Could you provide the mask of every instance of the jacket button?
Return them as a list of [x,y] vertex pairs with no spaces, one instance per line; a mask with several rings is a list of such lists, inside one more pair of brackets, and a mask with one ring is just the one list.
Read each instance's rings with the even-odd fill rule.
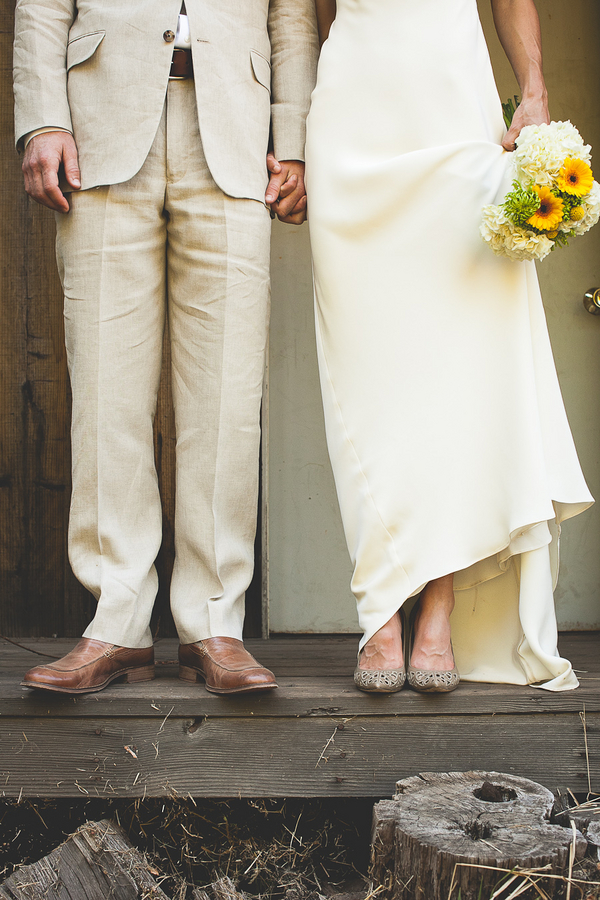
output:
[[170,43],[174,41],[175,39],[175,34],[172,30],[168,30],[163,33],[163,38],[165,42]]

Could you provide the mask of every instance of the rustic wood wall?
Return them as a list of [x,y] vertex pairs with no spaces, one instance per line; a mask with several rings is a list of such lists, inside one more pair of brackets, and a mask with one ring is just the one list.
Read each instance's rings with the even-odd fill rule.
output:
[[[54,214],[29,200],[23,189],[20,163],[13,144],[12,49],[15,0],[0,0],[1,19],[0,44],[0,250],[1,256],[0,279],[0,634],[7,636],[79,636],[93,615],[94,600],[73,577],[67,557],[66,539],[70,496],[70,396],[63,337],[62,296],[54,260]],[[168,606],[168,587],[173,559],[174,463],[175,442],[169,386],[169,356],[166,342],[163,375],[155,424],[156,456],[164,508],[163,544],[157,563],[161,585],[154,616],[155,632],[161,635],[175,634]],[[255,578],[248,605],[247,632],[260,635],[260,578]]]
[[[23,190],[19,159],[13,146],[12,47],[14,0],[1,0],[2,20],[0,55],[0,162],[2,174],[0,228],[2,262],[0,276],[0,633],[9,636],[74,636],[80,634],[93,614],[95,601],[75,579],[68,563],[66,540],[70,494],[70,395],[63,335],[62,296],[54,259],[54,214],[31,201]],[[173,481],[174,439],[166,364],[156,418],[156,453],[164,505],[164,539],[158,563],[162,586],[155,610],[155,624],[162,634],[173,634],[167,596],[173,557]]]
[[[0,631],[4,635],[78,636],[93,615],[94,600],[75,579],[68,564],[66,540],[70,494],[70,396],[63,337],[62,296],[54,258],[54,214],[31,201],[23,191],[19,160],[13,144],[13,109],[11,77],[14,0],[1,0],[2,28],[0,35],[0,161],[2,171],[0,229],[2,262],[0,274]],[[165,510],[164,544],[158,563],[163,583],[155,614],[163,633],[172,633],[165,588],[172,568],[173,476],[174,442],[167,379],[163,379],[157,417],[156,446]]]
[[2,387],[0,393],[0,631],[8,635],[65,633],[65,628],[81,626],[91,611],[90,600],[72,577],[66,559],[65,535],[69,502],[68,383],[62,333],[61,295],[53,259],[53,223],[51,214],[29,202],[23,190],[19,162],[13,145],[11,69],[13,1],[2,0],[2,25],[0,51],[0,159],[2,171],[0,230],[2,261],[0,272],[0,366]]

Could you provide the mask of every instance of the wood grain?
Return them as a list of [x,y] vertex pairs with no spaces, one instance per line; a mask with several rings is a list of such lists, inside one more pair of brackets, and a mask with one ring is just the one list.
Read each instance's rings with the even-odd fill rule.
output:
[[[425,897],[429,900],[478,900],[482,897],[491,897],[503,874],[501,870],[544,870],[557,877],[566,873],[572,836],[571,829],[549,824],[554,798],[550,791],[530,780],[499,773],[498,772],[427,773],[400,781],[393,799],[375,804],[374,811],[371,875],[384,900],[411,900],[415,897]],[[550,878],[544,885],[545,896],[554,897],[560,885]],[[580,833],[577,842],[578,858],[582,858],[588,844]]]
[[2,261],[0,268],[0,377],[2,385],[0,415],[0,631],[9,634],[79,633],[91,611],[90,599],[72,575],[66,556],[66,533],[70,492],[69,391],[63,336],[62,297],[54,256],[54,221],[51,213],[29,200],[23,191],[20,164],[13,143],[11,75],[13,2],[2,0],[3,31],[0,35],[0,163],[2,171],[0,234]]
[[[533,779],[552,789],[587,790],[587,776],[583,728],[577,715],[466,716],[358,717],[258,718],[174,718],[173,713],[163,719],[138,718],[0,719],[0,789],[4,797],[115,796],[162,796],[173,794],[213,797],[322,797],[326,796],[391,797],[396,780],[424,771],[490,769]],[[588,742],[592,728],[596,737],[589,756],[592,789],[600,788],[599,714],[588,715]]]
[[[351,677],[356,651],[355,638],[289,638],[247,641],[250,651],[277,672],[280,688],[272,694],[221,697],[207,693],[203,687],[177,681],[177,641],[167,640],[157,643],[157,656],[166,662],[155,681],[136,685],[113,684],[101,693],[74,697],[19,687],[23,671],[45,658],[9,643],[0,641],[0,788],[6,796],[163,796],[173,792],[211,797],[254,796],[391,796],[396,780],[427,770],[487,769],[531,778],[553,789],[587,791],[589,775],[592,791],[600,789],[600,634],[562,635],[563,651],[583,673],[580,690],[555,694],[529,687],[463,683],[452,695],[428,696],[405,690],[395,695],[376,697],[355,690]],[[40,639],[27,641],[30,648],[56,657],[67,652],[73,641]]]
[[[462,683],[457,691],[448,695],[424,695],[405,690],[397,694],[378,696],[356,691],[352,681],[356,644],[355,638],[294,638],[246,641],[247,646],[258,659],[276,672],[280,688],[272,693],[223,698],[206,692],[202,686],[180,682],[177,677],[177,641],[167,640],[156,644],[157,658],[171,664],[156,666],[157,677],[153,682],[129,685],[115,683],[100,693],[76,697],[26,689],[20,686],[23,672],[46,659],[5,642],[0,642],[0,715],[55,718],[104,715],[114,717],[147,716],[161,718],[171,710],[175,716],[221,716],[235,718],[251,715],[268,718],[281,716],[318,717],[365,715],[371,717],[468,715],[570,713],[578,717],[584,709],[589,713],[600,712],[600,635],[574,634],[563,637],[563,650],[580,671],[581,687],[575,691],[553,693],[526,686]],[[65,654],[72,647],[72,641],[28,641],[30,647],[57,657]]]
[[141,853],[134,848],[121,830],[113,822],[104,821],[87,823],[47,856],[37,862],[20,868],[0,886],[0,900],[104,900],[109,897],[113,900],[137,900],[142,897],[152,900],[168,900],[167,896],[158,885],[150,873],[148,864]]

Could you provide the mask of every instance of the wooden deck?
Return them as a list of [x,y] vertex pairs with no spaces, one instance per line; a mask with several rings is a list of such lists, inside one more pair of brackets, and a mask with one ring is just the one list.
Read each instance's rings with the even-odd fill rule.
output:
[[[554,694],[535,688],[463,683],[453,695],[419,695],[407,690],[391,696],[370,696],[356,691],[351,680],[357,640],[345,637],[302,637],[247,641],[250,650],[277,673],[280,689],[270,695],[223,698],[208,694],[201,685],[188,685],[176,680],[176,641],[166,640],[157,643],[157,680],[137,685],[114,684],[101,693],[74,698],[19,687],[21,673],[44,658],[0,640],[0,789],[4,797],[132,797],[186,795],[201,797],[389,797],[397,780],[423,771],[496,770],[531,778],[553,789],[600,792],[600,633],[563,634],[560,649],[573,662],[582,684],[577,691]],[[73,645],[73,640],[20,640],[39,653],[61,656]]]

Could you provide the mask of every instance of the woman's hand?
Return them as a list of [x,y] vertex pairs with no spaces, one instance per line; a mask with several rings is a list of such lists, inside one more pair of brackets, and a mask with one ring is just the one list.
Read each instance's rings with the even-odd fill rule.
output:
[[523,99],[517,108],[513,117],[511,125],[502,142],[502,146],[509,151],[515,150],[516,146],[516,140],[520,133],[522,128],[528,125],[539,125],[545,123],[550,123],[550,119],[548,107],[547,97],[544,92],[544,96],[535,96]]
[[516,111],[510,128],[502,143],[503,148],[511,151],[515,149],[515,141],[524,126],[532,124],[550,123],[547,94],[542,69],[541,31],[537,11],[533,0],[491,0],[495,24],[499,39],[511,64],[519,85],[523,99]]

